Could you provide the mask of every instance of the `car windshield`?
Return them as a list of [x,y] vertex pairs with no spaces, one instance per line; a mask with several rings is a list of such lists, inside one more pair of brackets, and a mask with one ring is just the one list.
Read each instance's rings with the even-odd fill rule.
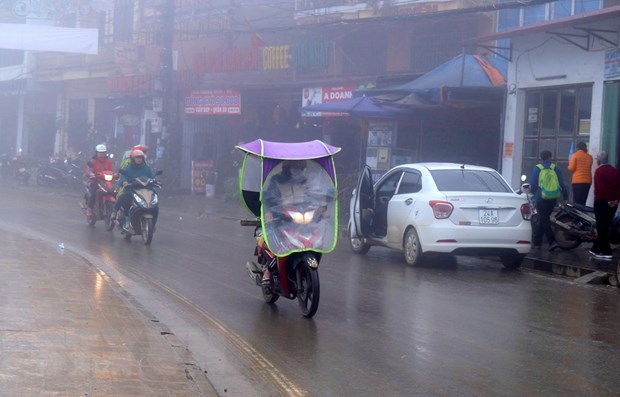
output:
[[493,171],[473,170],[464,170],[436,170],[430,171],[439,191],[455,191],[478,192],[513,192],[498,172]]

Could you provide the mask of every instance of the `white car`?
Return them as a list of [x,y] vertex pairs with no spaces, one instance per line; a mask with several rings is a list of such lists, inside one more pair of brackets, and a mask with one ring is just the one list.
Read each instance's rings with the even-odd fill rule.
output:
[[403,251],[407,264],[417,265],[426,253],[447,253],[455,255],[498,256],[505,268],[518,268],[531,248],[531,209],[525,197],[517,194],[497,171],[486,167],[447,163],[417,163],[397,166],[387,172],[373,186],[370,168],[365,167],[351,199],[348,230],[351,249],[358,254],[365,254],[373,244]]

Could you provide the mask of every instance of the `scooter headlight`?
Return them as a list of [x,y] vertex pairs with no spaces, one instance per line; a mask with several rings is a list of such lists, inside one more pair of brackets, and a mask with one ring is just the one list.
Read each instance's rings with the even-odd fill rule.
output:
[[311,223],[314,217],[315,211],[316,210],[312,210],[310,211],[305,212],[293,211],[287,211],[288,214],[294,223],[305,225]]
[[104,174],[104,180],[107,182],[109,182],[113,180],[113,175],[109,174]]
[[138,203],[138,205],[144,208],[147,208],[148,206],[145,200],[139,195],[135,193],[132,195],[134,196],[134,200]]
[[157,194],[153,194],[151,201],[151,205],[157,205],[158,203],[158,198]]

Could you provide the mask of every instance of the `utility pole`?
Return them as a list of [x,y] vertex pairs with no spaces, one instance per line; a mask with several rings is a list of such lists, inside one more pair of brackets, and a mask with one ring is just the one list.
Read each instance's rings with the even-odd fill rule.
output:
[[162,129],[161,140],[166,142],[165,157],[170,158],[179,155],[177,146],[171,147],[173,143],[180,140],[178,127],[177,100],[177,91],[175,87],[173,64],[173,47],[175,15],[175,0],[163,0],[161,19],[161,34],[160,73],[162,104],[161,125]]

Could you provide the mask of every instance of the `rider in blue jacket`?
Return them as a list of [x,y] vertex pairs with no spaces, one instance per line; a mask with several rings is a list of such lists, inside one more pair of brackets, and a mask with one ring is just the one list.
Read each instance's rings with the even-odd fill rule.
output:
[[131,205],[133,190],[129,184],[133,179],[145,176],[152,179],[154,175],[151,169],[145,162],[145,156],[144,152],[138,149],[131,150],[130,157],[131,161],[129,165],[125,167],[119,179],[119,184],[124,188],[118,197],[114,208],[117,215],[121,207],[123,208],[125,219],[124,228],[129,230],[129,209]]

